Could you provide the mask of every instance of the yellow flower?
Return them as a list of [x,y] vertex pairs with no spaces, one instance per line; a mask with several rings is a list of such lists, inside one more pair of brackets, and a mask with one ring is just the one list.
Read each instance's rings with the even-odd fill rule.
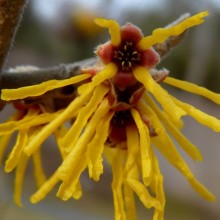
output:
[[[85,74],[65,80],[55,81],[50,81],[37,85],[15,89],[2,90],[2,99],[7,101],[21,99],[32,96],[39,96],[50,90],[68,85],[91,78],[91,81],[78,87],[78,96],[64,109],[50,114],[49,118],[34,135],[25,133],[27,129],[35,129],[36,124],[26,124],[14,121],[14,126],[8,128],[8,134],[17,129],[21,134],[24,132],[28,141],[23,141],[20,153],[27,158],[39,151],[42,144],[51,134],[55,135],[63,161],[51,177],[49,177],[31,197],[31,202],[36,203],[43,199],[53,188],[56,184],[61,183],[56,195],[63,200],[67,200],[71,198],[79,199],[82,194],[80,179],[81,173],[87,169],[91,178],[98,182],[103,171],[103,155],[105,156],[112,168],[113,177],[112,186],[116,220],[122,219],[136,219],[134,196],[136,195],[146,208],[154,208],[154,219],[163,220],[165,201],[163,186],[163,178],[153,148],[157,148],[168,161],[179,170],[195,190],[204,198],[210,201],[214,201],[214,196],[200,183],[196,179],[185,162],[180,155],[170,136],[174,138],[187,154],[195,160],[202,160],[202,156],[198,148],[191,143],[180,131],[183,124],[180,117],[190,115],[199,122],[217,132],[220,132],[220,121],[188,104],[176,99],[165,90],[158,82],[163,82],[190,92],[201,95],[215,102],[220,105],[220,95],[190,83],[167,77],[168,71],[156,71],[155,66],[159,61],[159,56],[152,46],[162,42],[171,36],[179,35],[187,29],[203,22],[203,18],[209,14],[206,12],[202,12],[187,19],[173,27],[156,29],[151,36],[143,37],[142,32],[132,24],[128,24],[122,27],[114,20],[99,19],[95,20],[98,25],[109,29],[111,40],[97,48],[96,52],[102,63],[88,69],[84,70]],[[64,128],[64,122],[73,121],[70,129]],[[35,116],[36,121],[40,120],[42,113]],[[0,130],[4,130],[5,125],[10,122],[0,125]],[[162,109],[155,103],[154,98],[158,101]],[[11,151],[16,151],[16,145]],[[16,187],[20,184],[17,180]],[[18,137],[17,141],[22,138]]]
[[[16,143],[14,145],[5,163],[5,172],[10,172],[15,170],[15,185],[14,200],[16,204],[20,206],[22,205],[21,198],[22,189],[23,181],[28,162],[30,158],[25,153],[25,148],[27,144],[34,136],[38,134],[43,125],[53,120],[61,112],[57,112],[52,114],[47,113],[43,113],[36,105],[28,106],[28,109],[25,109],[23,104],[16,103],[15,107],[18,109],[15,114],[11,117],[4,123],[0,125],[0,141],[1,145],[0,150],[0,163],[2,163],[3,157],[11,137],[14,132],[18,130]],[[41,155],[40,148],[33,153],[32,157],[34,170],[34,174],[36,182],[38,188],[45,182],[46,178],[43,169],[41,159]]]

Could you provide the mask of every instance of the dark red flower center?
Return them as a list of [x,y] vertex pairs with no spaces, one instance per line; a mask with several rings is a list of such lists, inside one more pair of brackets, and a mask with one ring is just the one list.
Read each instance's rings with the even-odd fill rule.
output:
[[134,123],[130,110],[126,110],[124,111],[119,111],[115,112],[115,113],[110,123],[110,126],[111,128],[108,141],[113,144],[113,146],[117,143],[127,142],[126,141],[127,137],[126,136],[126,127],[129,125],[135,124]]
[[134,48],[133,42],[125,42],[120,48],[115,50],[113,55],[113,59],[118,65],[120,70],[125,71],[131,71],[132,67],[140,62],[141,56],[139,52]]
[[115,112],[115,113],[111,121],[111,123],[113,126],[120,127],[125,127],[132,122],[133,122],[133,118],[132,118],[130,110],[127,110],[123,111],[119,111]]

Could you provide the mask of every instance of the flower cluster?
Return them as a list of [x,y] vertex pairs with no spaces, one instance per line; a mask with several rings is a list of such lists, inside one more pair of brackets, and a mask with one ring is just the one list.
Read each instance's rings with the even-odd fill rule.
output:
[[[173,166],[179,170],[193,188],[204,198],[211,201],[216,198],[196,179],[185,162],[180,155],[170,136],[172,136],[188,155],[195,160],[202,160],[202,156],[198,148],[191,143],[180,131],[183,125],[182,116],[188,115],[217,132],[220,132],[220,121],[188,104],[178,100],[166,91],[160,83],[164,83],[205,97],[220,105],[220,95],[188,82],[182,81],[169,77],[167,70],[156,70],[155,66],[160,62],[160,57],[153,46],[163,42],[172,36],[176,36],[193,26],[201,24],[208,12],[201,12],[173,26],[166,28],[159,28],[153,31],[152,35],[144,37],[140,29],[129,23],[121,27],[116,21],[98,18],[94,21],[101,27],[108,28],[111,38],[108,42],[97,47],[96,53],[100,60],[96,65],[83,70],[81,75],[64,80],[51,80],[41,84],[13,89],[3,89],[1,99],[8,101],[24,100],[28,97],[38,97],[52,90],[81,82],[77,89],[77,96],[64,108],[51,113],[41,108],[41,104],[29,106],[25,111],[18,108],[18,113],[0,126],[1,143],[0,150],[0,156],[2,156],[12,133],[18,129],[17,141],[6,161],[5,171],[9,172],[16,168],[15,191],[15,203],[21,204],[20,197],[26,164],[31,155],[34,161],[35,173],[38,184],[38,190],[30,197],[31,203],[36,203],[43,199],[59,182],[60,186],[56,195],[63,200],[67,200],[71,198],[79,199],[82,194],[80,179],[81,174],[87,169],[90,177],[96,181],[100,180],[100,176],[103,172],[103,155],[112,167],[112,187],[115,211],[115,219],[136,219],[134,196],[136,195],[146,208],[154,208],[154,219],[162,220],[164,215],[165,197],[163,187],[163,176],[160,170],[159,164],[154,152],[154,148],[158,148],[161,153]],[[51,177],[44,176],[40,154],[41,145],[50,135],[54,135],[63,161]],[[66,122],[72,123],[70,129],[65,126]],[[156,99],[161,106],[157,105]]]

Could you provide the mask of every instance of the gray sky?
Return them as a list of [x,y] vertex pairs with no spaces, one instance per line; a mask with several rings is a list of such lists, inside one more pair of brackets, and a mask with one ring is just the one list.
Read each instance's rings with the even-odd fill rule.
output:
[[[36,12],[45,18],[50,20],[53,19],[56,14],[57,10],[59,9],[62,4],[74,2],[79,6],[90,8],[95,10],[99,5],[105,1],[106,0],[89,0],[85,1],[79,0],[32,0],[34,4],[35,10]],[[161,5],[161,2],[165,3],[165,0],[120,0],[120,8],[118,8],[117,7],[118,2],[118,0],[114,0],[112,5],[112,9],[116,7],[117,9],[116,15],[120,10],[122,10],[128,8],[137,7],[140,9],[144,7],[146,9],[150,9],[156,7],[158,7],[158,5]]]

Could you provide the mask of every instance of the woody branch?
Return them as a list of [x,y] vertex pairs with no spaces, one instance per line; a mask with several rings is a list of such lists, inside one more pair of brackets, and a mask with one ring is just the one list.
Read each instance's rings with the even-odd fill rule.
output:
[[13,42],[17,28],[21,20],[23,10],[27,0],[0,0],[0,70],[4,68],[4,64],[9,50]]

